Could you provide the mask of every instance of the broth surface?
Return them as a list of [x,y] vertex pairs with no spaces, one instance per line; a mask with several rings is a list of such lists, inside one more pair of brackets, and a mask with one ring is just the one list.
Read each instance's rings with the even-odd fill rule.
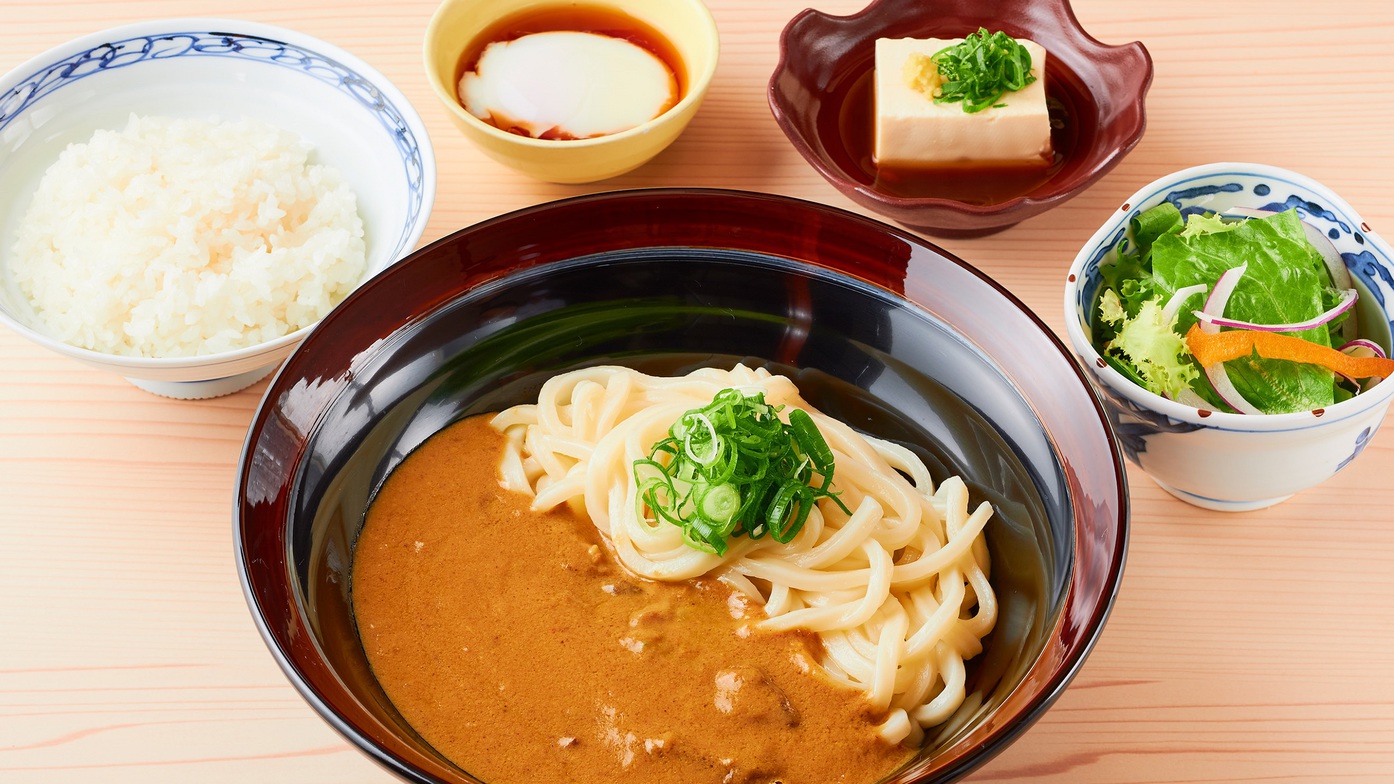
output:
[[660,584],[633,577],[612,561],[592,523],[565,507],[542,514],[529,510],[530,497],[499,488],[497,477],[504,439],[481,415],[458,422],[429,439],[389,476],[368,512],[352,565],[352,603],[366,655],[382,687],[406,720],[437,750],[487,784],[634,782],[793,784],[876,782],[908,759],[911,751],[882,742],[875,730],[882,717],[856,692],[831,683],[818,670],[819,643],[813,634],[757,632],[762,611],[716,580]]

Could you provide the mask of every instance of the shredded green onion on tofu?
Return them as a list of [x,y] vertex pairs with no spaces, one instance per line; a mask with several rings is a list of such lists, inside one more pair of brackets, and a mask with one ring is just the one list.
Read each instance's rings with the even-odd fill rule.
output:
[[1019,91],[1037,80],[1031,73],[1033,59],[1026,47],[1003,32],[990,33],[983,27],[976,32],[969,35],[961,42],[936,52],[931,59],[937,64],[940,82],[934,101],[938,103],[961,103],[965,113],[975,113],[991,107],[1001,107],[1000,99],[1008,92]]
[[788,543],[801,530],[817,500],[830,497],[847,514],[851,513],[831,489],[835,465],[832,451],[808,412],[791,408],[786,423],[777,416],[785,407],[766,404],[763,393],[747,395],[735,388],[720,391],[709,405],[686,412],[670,427],[668,436],[654,445],[648,458],[634,461],[633,470],[639,489],[639,502],[659,519],[682,528],[685,542],[695,549],[719,555],[727,553],[729,538],[743,536],[758,539],[768,534],[777,542]]

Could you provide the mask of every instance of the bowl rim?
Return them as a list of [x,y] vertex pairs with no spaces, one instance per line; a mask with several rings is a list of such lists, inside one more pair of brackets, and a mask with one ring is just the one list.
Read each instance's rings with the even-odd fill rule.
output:
[[[1063,368],[1074,375],[1108,442],[1109,460],[1113,473],[1110,523],[1116,555],[1104,567],[1097,604],[1083,624],[1081,633],[1055,664],[1048,660],[1050,641],[1057,639],[1072,597],[1080,591],[1080,553],[1084,546],[1081,522],[1101,513],[1072,503],[1071,529],[1073,549],[1059,616],[1055,619],[1045,647],[1028,666],[1026,678],[1038,668],[1049,667],[1049,674],[1035,701],[1007,720],[993,737],[976,747],[967,749],[933,773],[935,781],[954,781],[988,762],[1036,722],[1072,682],[1097,643],[1118,600],[1131,536],[1129,489],[1122,448],[1108,420],[1104,402],[1062,340],[1035,312],[999,283],[950,252],[914,234],[867,216],[817,202],[769,193],[694,187],[635,188],[586,194],[524,207],[459,229],[412,253],[406,264],[472,232],[489,231],[504,221],[525,220],[568,205],[627,201],[650,196],[731,197],[781,203],[843,221],[858,222],[935,253],[983,282],[1032,322],[1065,362]],[[242,504],[255,447],[270,419],[273,401],[297,356],[293,356],[279,368],[266,387],[249,424],[238,461],[231,516],[235,562],[244,598],[264,643],[292,685],[328,724],[378,763],[409,780],[430,784],[436,780],[404,760],[397,758],[326,703],[272,633],[251,582],[243,541],[244,527]],[[888,294],[915,309],[931,314],[929,308],[906,294],[890,290],[875,281],[807,260],[798,260],[829,275],[846,277]],[[436,302],[409,321],[394,328],[392,334],[404,329],[453,300]],[[356,289],[330,316],[346,311],[350,300],[367,295]],[[310,350],[317,342],[309,339],[295,354]],[[1072,498],[1079,488],[1075,481],[1068,484]],[[332,327],[328,317],[316,329]]]
[[[275,25],[232,18],[191,16],[153,19],[111,27],[79,36],[38,53],[0,76],[0,95],[48,65],[122,37],[166,34],[193,30],[239,35],[292,44],[342,64],[371,82],[397,109],[415,137],[421,156],[422,207],[406,236],[406,251],[394,258],[385,259],[381,269],[367,268],[354,290],[414,250],[426,228],[434,206],[437,186],[437,174],[433,145],[425,125],[415,107],[392,81],[363,59],[334,44],[306,33]],[[208,368],[272,354],[298,344],[322,319],[285,335],[245,347],[216,353],[171,357],[145,357],[107,353],[68,344],[34,328],[0,308],[0,323],[42,346],[75,359],[114,370],[145,371]]]
[[541,139],[508,132],[480,119],[464,108],[452,86],[446,83],[432,63],[433,56],[438,52],[437,39],[449,1],[439,4],[425,27],[422,50],[423,67],[431,90],[451,115],[492,139],[526,148],[541,150],[588,150],[594,147],[618,143],[653,132],[656,128],[689,111],[703,100],[714,78],[718,65],[720,50],[719,28],[710,10],[702,0],[683,0],[701,19],[707,65],[695,79],[690,79],[685,93],[679,101],[655,117],[641,124],[619,132],[580,139]]
[[1105,44],[1090,34],[1077,19],[1069,0],[1058,0],[1063,19],[1083,37],[1103,49],[1136,51],[1146,67],[1136,101],[1138,120],[1136,126],[1122,143],[1108,152],[1091,171],[1072,187],[1060,190],[1050,190],[1038,197],[1032,195],[1046,189],[1053,177],[1028,193],[990,204],[974,204],[949,198],[928,196],[919,197],[891,195],[850,177],[839,167],[830,165],[814,148],[805,136],[793,129],[792,114],[778,97],[777,83],[791,59],[789,37],[798,23],[814,17],[837,22],[849,22],[876,15],[883,6],[893,5],[898,0],[872,0],[869,5],[855,13],[839,16],[809,8],[794,16],[780,32],[778,60],[767,85],[767,101],[778,126],[807,163],[833,186],[853,192],[866,201],[888,210],[901,211],[930,207],[945,209],[976,218],[986,218],[1023,209],[1047,209],[1067,200],[1087,189],[1114,169],[1137,145],[1145,133],[1147,122],[1145,99],[1155,75],[1154,63],[1149,51],[1140,40],[1116,45]]
[[[1065,328],[1075,354],[1097,379],[1136,405],[1162,414],[1173,420],[1215,430],[1242,432],[1288,432],[1332,425],[1388,403],[1394,395],[1394,381],[1387,380],[1356,396],[1321,409],[1323,413],[1315,416],[1309,411],[1280,414],[1249,415],[1218,411],[1201,416],[1198,409],[1167,399],[1132,382],[1104,361],[1085,332],[1075,307],[1078,290],[1085,279],[1084,272],[1099,249],[1117,230],[1126,228],[1127,222],[1140,205],[1153,200],[1163,192],[1185,181],[1231,174],[1266,177],[1281,180],[1316,194],[1359,226],[1368,225],[1351,205],[1325,185],[1300,173],[1271,165],[1239,162],[1218,162],[1194,166],[1169,173],[1139,188],[1099,228],[1080,249],[1069,269],[1064,290]],[[1361,235],[1387,259],[1394,260],[1394,250],[1375,232],[1361,228]]]

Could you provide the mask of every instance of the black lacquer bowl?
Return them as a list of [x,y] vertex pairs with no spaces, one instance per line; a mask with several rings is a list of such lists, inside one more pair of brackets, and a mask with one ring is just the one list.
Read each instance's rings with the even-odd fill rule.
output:
[[543,380],[560,371],[604,362],[675,374],[701,365],[760,364],[792,376],[809,402],[869,433],[904,443],[923,456],[938,477],[957,472],[998,511],[987,531],[1001,620],[969,671],[969,690],[982,692],[983,708],[953,716],[909,766],[887,780],[899,783],[952,781],[982,764],[1028,727],[1061,693],[1098,637],[1121,579],[1127,534],[1127,497],[1121,458],[1096,397],[1061,343],[1020,302],[971,267],[905,232],[839,210],[775,196],[705,190],[651,190],[587,196],[523,210],[455,233],[391,267],[352,295],[307,338],[271,384],[251,426],[240,465],[235,508],[237,561],[249,604],[269,648],[298,690],[340,732],[384,766],[412,782],[477,782],[433,750],[402,720],[372,676],[355,631],[349,603],[351,550],[371,496],[390,470],[429,436],[459,418],[534,399]]

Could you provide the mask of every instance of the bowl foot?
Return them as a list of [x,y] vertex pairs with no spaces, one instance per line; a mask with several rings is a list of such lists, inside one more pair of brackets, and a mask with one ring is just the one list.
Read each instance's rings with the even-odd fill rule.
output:
[[1190,493],[1168,485],[1156,479],[1152,478],[1157,485],[1175,497],[1192,505],[1211,510],[1230,512],[1238,512],[1258,510],[1275,505],[1291,498],[1292,494],[1264,499],[1234,501],[1211,498]]
[[133,385],[145,391],[161,396],[176,399],[192,400],[212,398],[231,394],[250,386],[268,375],[277,366],[273,364],[240,374],[220,378],[197,381],[167,381],[131,378],[125,378]]

